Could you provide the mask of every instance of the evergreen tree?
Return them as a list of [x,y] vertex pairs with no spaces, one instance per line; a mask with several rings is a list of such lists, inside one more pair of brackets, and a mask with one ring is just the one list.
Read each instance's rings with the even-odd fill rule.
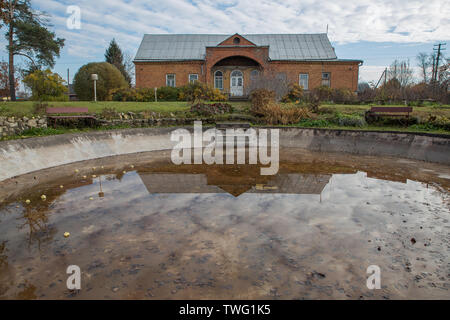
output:
[[131,82],[131,78],[126,68],[122,51],[114,38],[110,43],[105,53],[105,61],[115,66],[122,74],[130,86]]
[[18,55],[23,56],[29,59],[31,71],[39,69],[44,66],[53,67],[55,63],[55,57],[59,57],[60,51],[64,44],[64,39],[56,38],[55,33],[48,30],[47,27],[50,26],[44,15],[33,10],[29,0],[3,0],[0,9],[0,27],[5,26],[7,31],[6,36],[8,43],[7,49],[9,54],[9,79],[11,100],[15,102],[15,82],[14,57]]

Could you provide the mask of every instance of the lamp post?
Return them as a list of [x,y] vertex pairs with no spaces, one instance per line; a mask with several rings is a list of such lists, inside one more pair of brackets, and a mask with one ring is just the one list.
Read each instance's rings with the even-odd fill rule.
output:
[[96,82],[98,79],[98,75],[96,74],[91,74],[91,78],[94,82],[94,101],[97,102],[96,91]]

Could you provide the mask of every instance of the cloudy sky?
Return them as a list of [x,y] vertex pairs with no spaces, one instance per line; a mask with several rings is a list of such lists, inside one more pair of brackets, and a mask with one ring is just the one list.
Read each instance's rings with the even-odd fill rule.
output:
[[[352,58],[365,60],[360,75],[363,81],[377,80],[385,66],[389,65],[394,59],[410,59],[411,65],[416,66],[415,56],[420,52],[432,52],[434,43],[450,41],[450,0],[319,0],[217,0],[45,0],[30,0],[34,7],[51,15],[50,19],[57,36],[66,38],[66,45],[55,67],[56,71],[66,78],[67,68],[71,70],[71,78],[79,67],[87,62],[104,60],[104,51],[111,39],[115,38],[124,51],[134,57],[143,35],[147,33],[219,33],[223,34],[244,33],[325,33],[328,23],[328,34],[339,58]],[[67,28],[68,6],[77,5],[81,10],[81,29],[72,29]],[[5,48],[6,41],[2,39],[1,59],[8,60]]]

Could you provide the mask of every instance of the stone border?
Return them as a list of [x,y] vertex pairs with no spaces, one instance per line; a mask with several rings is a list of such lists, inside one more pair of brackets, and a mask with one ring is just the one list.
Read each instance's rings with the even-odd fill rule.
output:
[[11,116],[7,117],[3,116],[0,116],[0,137],[10,136],[19,134],[25,130],[36,128],[47,128],[47,118],[44,116],[38,116],[29,118],[25,116],[23,117],[17,117]]
[[[178,127],[166,128],[140,128],[58,135],[17,140],[0,141],[0,181],[19,175],[43,169],[75,162],[125,154],[153,151],[170,150],[176,143],[170,141],[170,133]],[[362,155],[370,155],[391,156],[439,163],[450,165],[450,137],[421,134],[345,130],[313,129],[286,127],[280,127],[280,147],[285,148],[301,148],[314,151],[331,152],[343,152]],[[193,127],[182,127],[192,131]]]

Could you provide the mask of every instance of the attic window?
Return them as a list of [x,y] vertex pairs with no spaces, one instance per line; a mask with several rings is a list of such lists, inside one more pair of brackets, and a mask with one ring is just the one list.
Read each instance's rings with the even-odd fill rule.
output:
[[236,45],[238,45],[240,42],[240,38],[238,37],[236,37],[233,39],[233,43]]

